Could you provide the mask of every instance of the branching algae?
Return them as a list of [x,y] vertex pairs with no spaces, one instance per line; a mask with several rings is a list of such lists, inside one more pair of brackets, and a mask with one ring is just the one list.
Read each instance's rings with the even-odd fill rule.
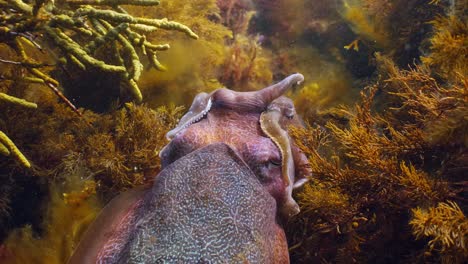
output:
[[[142,96],[137,83],[141,75],[143,67],[139,53],[147,57],[149,65],[159,70],[165,69],[157,58],[157,52],[169,49],[169,44],[155,44],[147,40],[145,35],[159,29],[180,31],[192,38],[198,39],[197,35],[189,28],[183,24],[165,19],[159,19],[135,17],[127,13],[121,5],[154,6],[159,4],[159,0],[126,1],[128,0],[104,1],[36,1],[32,3],[26,3],[21,0],[1,1],[2,11],[0,15],[0,43],[7,46],[16,53],[16,58],[9,59],[1,58],[0,62],[24,68],[28,74],[18,77],[23,81],[35,83],[41,83],[49,87],[63,101],[79,114],[73,103],[64,96],[60,90],[60,83],[50,75],[47,69],[52,66],[59,67],[46,61],[37,61],[30,53],[31,47],[35,53],[46,51],[40,43],[46,44],[58,58],[58,63],[65,65],[74,64],[79,70],[91,72],[95,70],[106,72],[115,73],[136,102],[141,102]],[[26,167],[31,166],[27,160],[3,132],[0,136],[1,141],[0,152],[5,155],[13,154]],[[37,105],[1,93],[0,100],[35,108]],[[114,57],[110,59],[100,56],[100,49],[111,48],[114,52]],[[18,76],[1,77],[5,79],[16,80]]]
[[[410,70],[399,70],[385,57],[377,57],[382,65],[380,71],[387,79],[363,91],[361,102],[353,107],[342,107],[334,110],[334,114],[303,131],[294,128],[291,132],[300,148],[307,153],[314,177],[312,181],[298,197],[304,212],[291,227],[292,255],[299,261],[311,261],[322,258],[345,263],[351,259],[358,262],[373,262],[381,258],[390,258],[384,252],[398,256],[407,255],[408,259],[422,261],[451,260],[461,264],[466,252],[466,225],[468,220],[459,209],[456,201],[463,202],[463,177],[456,172],[462,172],[466,155],[466,129],[467,93],[466,76],[459,75],[449,84],[442,86],[429,75],[429,71],[420,66]],[[424,255],[426,248],[410,243],[412,234],[407,227],[411,209],[414,215],[411,223],[414,233],[418,238],[433,237]],[[374,106],[375,94],[379,89],[386,101],[376,111]],[[408,243],[403,249],[400,244],[389,248],[394,239]],[[293,230],[307,230],[306,234],[297,233]],[[380,252],[375,256],[365,249]],[[435,220],[442,216],[444,221]],[[439,204],[448,200],[448,204]]]

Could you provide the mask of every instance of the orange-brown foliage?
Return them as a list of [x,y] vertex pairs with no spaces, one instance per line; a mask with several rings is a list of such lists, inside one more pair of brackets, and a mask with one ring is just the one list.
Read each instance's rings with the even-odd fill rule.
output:
[[[453,84],[442,87],[420,66],[407,70],[399,70],[387,59],[380,57],[380,61],[387,66],[380,69],[387,79],[361,92],[361,102],[352,107],[341,107],[332,111],[343,119],[327,118],[324,126],[317,123],[304,129],[291,129],[297,145],[308,155],[313,174],[312,182],[297,196],[303,211],[290,227],[290,236],[294,246],[291,252],[294,260],[303,262],[324,260],[335,262],[348,260],[373,262],[377,256],[383,257],[387,254],[405,254],[408,258],[419,257],[418,253],[425,250],[414,242],[406,219],[410,217],[408,213],[411,208],[432,206],[447,199],[460,199],[462,192],[458,187],[462,179],[450,171],[463,171],[463,164],[459,162],[459,154],[466,155],[465,134],[467,122],[464,118],[467,106],[466,93],[466,81],[462,78]],[[386,102],[375,107],[376,92],[380,89],[382,93],[378,99]],[[383,246],[396,242],[400,243],[392,247]]]

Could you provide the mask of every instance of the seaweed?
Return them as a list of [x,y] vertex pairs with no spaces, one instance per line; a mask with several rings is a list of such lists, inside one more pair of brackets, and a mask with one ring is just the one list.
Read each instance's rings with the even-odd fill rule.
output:
[[[148,58],[150,65],[158,69],[160,64],[156,56],[156,52],[168,49],[168,44],[156,45],[146,40],[145,34],[160,29],[180,31],[197,40],[198,37],[192,30],[183,24],[165,19],[154,19],[135,17],[129,14],[120,5],[130,5],[149,6],[158,5],[159,1],[148,0],[140,1],[80,1],[60,2],[40,1],[30,4],[17,0],[3,3],[6,8],[2,13],[1,34],[1,42],[15,50],[19,58],[18,62],[5,60],[1,62],[15,64],[26,68],[27,72],[56,91],[59,83],[40,68],[48,66],[45,62],[37,62],[30,57],[24,48],[24,44],[32,45],[44,53],[35,36],[44,36],[40,41],[46,42],[61,51],[59,62],[66,64],[73,64],[79,69],[85,71],[99,70],[103,72],[116,73],[122,82],[126,83],[128,91],[136,101],[142,101],[142,96],[137,84],[143,67],[137,49]],[[105,46],[115,47],[116,62],[99,57],[99,49]],[[65,101],[71,105],[64,97],[60,96]]]
[[[391,12],[391,7],[394,5],[389,1],[368,1],[352,0],[350,1],[344,1],[342,13],[343,18],[348,21],[355,32],[367,40],[367,41],[374,42],[378,45],[384,47],[389,44],[389,34],[386,27],[388,26],[385,20]],[[356,39],[353,46],[357,52],[358,50],[358,42]],[[345,46],[344,48],[348,49],[350,48]]]
[[[82,181],[81,177],[87,177],[87,171],[81,169],[79,162],[84,160],[81,159],[75,163],[75,168],[69,168],[69,171],[63,171],[67,174],[66,181],[59,184],[52,184],[50,194],[49,201],[42,225],[44,232],[39,236],[35,235],[32,226],[28,225],[22,228],[13,230],[5,241],[4,248],[5,254],[0,259],[4,263],[65,263],[72,253],[82,235],[88,226],[96,216],[101,206],[98,203],[94,187],[96,183],[92,180]],[[82,190],[80,191],[70,191],[72,190]]]
[[[0,154],[7,156],[11,155],[15,157],[21,165],[28,168],[31,166],[29,162],[25,156],[21,152],[11,140],[4,132],[0,131]],[[27,108],[37,108],[37,104],[29,102],[23,99],[8,95],[4,93],[0,93],[0,100],[4,101],[11,104],[15,104]]]
[[[313,175],[311,182],[297,195],[303,212],[288,227],[292,260],[300,262],[306,262],[322,260],[336,262],[352,259],[358,262],[372,262],[382,258],[392,261],[404,255],[413,261],[424,253],[424,245],[412,242],[412,234],[407,226],[411,216],[408,212],[412,209],[415,215],[411,223],[422,221],[423,213],[416,207],[427,208],[445,201],[463,201],[464,186],[462,176],[465,170],[461,157],[466,156],[466,118],[466,81],[464,75],[442,87],[422,65],[409,70],[400,70],[386,58],[377,56],[383,65],[379,69],[385,79],[361,92],[361,102],[352,107],[341,106],[332,111],[334,115],[323,118],[304,129],[291,128],[290,132],[296,143],[308,156]],[[448,250],[435,254],[425,259],[448,259],[460,261],[458,251]],[[381,93],[378,99],[386,103],[374,104],[377,91]],[[415,235],[423,232],[415,226]]]
[[250,21],[256,12],[252,2],[247,0],[218,0],[217,4],[220,9],[221,13],[220,12],[221,21],[224,25],[231,29],[233,34],[233,38],[236,39],[236,36],[240,34],[245,35],[248,29]]
[[[190,106],[191,100],[196,94],[202,91],[210,91],[223,86],[218,80],[220,69],[229,54],[228,51],[229,47],[228,40],[233,38],[233,32],[220,22],[220,10],[216,4],[216,0],[181,0],[179,1],[162,1],[159,7],[151,11],[156,16],[174,18],[193,29],[199,36],[198,41],[192,41],[183,36],[165,31],[157,31],[148,35],[148,39],[171,39],[171,49],[159,55],[160,60],[165,62],[166,72],[158,72],[154,70],[143,72],[140,83],[141,90],[146,94],[146,102],[150,108],[165,104],[170,101],[177,105]],[[130,10],[136,14],[143,14],[142,10],[135,8]]]
[[263,49],[256,38],[250,38],[240,35],[229,47],[228,55],[221,68],[221,73],[218,80],[227,87],[235,90],[246,91],[251,91],[269,85],[272,81],[271,62],[269,53]]
[[111,123],[111,133],[97,133],[88,137],[82,149],[87,161],[90,171],[94,172],[94,177],[115,191],[119,191],[147,183],[152,181],[154,176],[160,171],[160,163],[159,152],[167,142],[166,141],[165,135],[170,128],[175,126],[182,113],[182,108],[178,107],[168,107],[162,106],[155,110],[142,106],[137,106],[133,104],[127,104],[125,109],[118,111],[113,117]]
[[[199,38],[192,30],[183,24],[165,19],[152,19],[135,17],[127,13],[120,5],[127,4],[145,6],[159,5],[159,1],[150,0],[134,1],[75,1],[69,2],[39,1],[32,3],[26,3],[20,0],[1,2],[2,7],[0,27],[0,43],[17,53],[14,59],[0,59],[1,63],[12,65],[16,67],[24,68],[27,74],[16,71],[12,71],[1,78],[14,82],[22,82],[39,83],[47,86],[64,102],[79,115],[82,115],[75,106],[60,90],[60,83],[48,73],[51,68],[59,68],[56,64],[48,59],[38,60],[34,57],[35,53],[45,52],[41,45],[47,43],[52,51],[48,51],[52,55],[57,48],[61,53],[58,63],[66,66],[73,64],[82,71],[87,72],[96,71],[117,74],[120,81],[125,83],[128,92],[135,101],[139,102],[143,99],[137,83],[143,67],[136,49],[149,58],[149,64],[158,69],[162,69],[161,65],[157,59],[155,52],[168,49],[168,44],[156,45],[146,40],[145,34],[159,29],[174,30],[180,31],[195,39]],[[29,162],[5,133],[0,132],[0,153],[4,155],[12,155],[25,167],[31,167]],[[30,108],[37,108],[36,104],[0,92],[0,100]],[[101,57],[100,49],[106,45],[110,45],[115,48],[118,64],[114,64]],[[103,9],[106,5],[111,8]]]
[[434,28],[434,34],[430,40],[431,44],[429,54],[421,58],[424,63],[432,68],[442,77],[446,79],[451,78],[458,74],[465,76],[468,75],[468,44],[468,27],[467,22],[454,15],[450,15],[447,17],[439,17],[432,21],[431,24]]
[[426,237],[432,237],[428,243],[428,254],[432,251],[440,251],[442,263],[461,263],[468,258],[467,244],[468,240],[468,220],[456,202],[449,201],[440,203],[437,206],[426,209],[420,208],[412,209],[413,217],[409,224],[412,226],[414,235],[419,239]]

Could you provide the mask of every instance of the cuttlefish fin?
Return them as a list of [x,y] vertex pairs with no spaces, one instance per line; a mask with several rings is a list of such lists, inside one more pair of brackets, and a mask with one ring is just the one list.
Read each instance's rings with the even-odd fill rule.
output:
[[133,211],[136,205],[143,199],[146,193],[150,190],[150,186],[145,186],[143,187],[139,187],[121,194],[108,203],[90,226],[81,239],[71,258],[66,262],[69,264],[92,263],[97,263],[98,255],[104,246],[115,232],[118,232],[121,219]]

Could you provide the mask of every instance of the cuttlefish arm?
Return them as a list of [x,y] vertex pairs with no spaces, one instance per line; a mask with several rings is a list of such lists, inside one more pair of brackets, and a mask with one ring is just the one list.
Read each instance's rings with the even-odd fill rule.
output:
[[271,105],[268,110],[262,113],[260,117],[260,125],[263,132],[273,141],[280,151],[282,159],[282,176],[286,187],[285,194],[286,196],[284,205],[281,209],[286,215],[291,216],[296,215],[300,210],[298,205],[292,197],[292,191],[294,183],[295,169],[293,155],[291,148],[291,143],[289,139],[289,135],[287,133],[280,125],[280,121],[285,115],[289,116],[290,112],[286,111],[286,115],[277,105]]
[[176,127],[166,134],[167,139],[170,140],[183,130],[192,124],[197,122],[207,115],[211,108],[217,107],[215,108],[231,109],[238,112],[257,112],[259,113],[265,110],[269,105],[293,86],[302,83],[305,77],[301,74],[297,73],[289,76],[277,83],[258,91],[248,92],[238,92],[223,88],[215,90],[209,94],[204,92],[200,93],[195,97],[189,110],[181,119]]
[[173,139],[178,133],[192,124],[197,122],[205,116],[207,115],[212,106],[211,94],[206,93],[202,92],[195,97],[189,110],[180,120],[177,126],[166,134],[166,138],[169,140]]
[[278,111],[274,110],[269,110],[262,113],[260,119],[260,123],[262,131],[272,140],[279,149],[281,153],[282,161],[282,174],[285,184],[289,185],[294,182],[294,163],[293,161],[289,138],[287,132],[280,127],[279,121],[282,117],[282,113]]

